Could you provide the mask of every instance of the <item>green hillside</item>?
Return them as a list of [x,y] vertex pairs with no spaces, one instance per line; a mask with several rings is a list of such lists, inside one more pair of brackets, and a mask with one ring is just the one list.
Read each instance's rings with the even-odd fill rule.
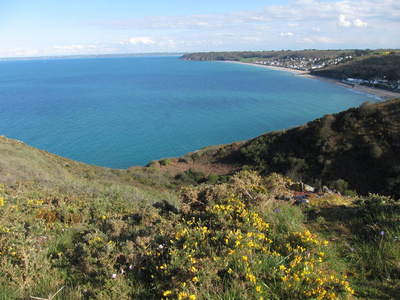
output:
[[357,109],[353,108],[341,113],[326,116],[291,130],[267,133],[250,141],[242,147],[241,152],[251,165],[265,173],[272,172],[277,172],[289,175],[293,178],[321,186],[321,182],[333,186],[343,180],[348,184],[348,188],[365,195],[369,192],[378,193],[400,197],[400,145],[399,141],[400,131],[400,100],[381,103],[373,104],[366,102]]
[[372,80],[379,78],[391,81],[395,81],[400,80],[400,54],[397,52],[393,52],[386,54],[375,54],[363,56],[362,58],[355,59],[344,63],[317,70],[312,71],[311,74],[315,75],[340,79],[355,78],[367,80]]
[[[395,299],[400,293],[400,243],[400,205],[398,201],[400,100],[371,105],[367,103],[356,109],[328,116],[287,131],[268,133],[250,141],[205,148],[180,158],[171,158],[153,162],[146,167],[133,167],[127,170],[117,170],[88,165],[60,157],[4,137],[0,137],[0,299],[339,299]],[[300,179],[308,184],[329,185],[365,192],[365,196],[346,197],[322,188],[317,192],[308,192],[301,189]],[[366,193],[381,192],[392,197]]]
[[193,53],[182,55],[182,60],[215,61],[249,61],[249,59],[266,59],[264,60],[273,59],[296,58],[303,57],[307,59],[312,59],[316,58],[324,60],[335,58],[342,56],[359,56],[373,52],[370,50],[301,50],[299,51],[284,50],[280,51],[242,51],[220,52],[207,52]]

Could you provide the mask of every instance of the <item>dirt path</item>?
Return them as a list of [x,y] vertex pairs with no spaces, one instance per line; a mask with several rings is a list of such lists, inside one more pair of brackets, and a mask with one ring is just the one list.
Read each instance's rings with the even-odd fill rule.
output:
[[160,165],[159,168],[162,172],[167,174],[173,177],[177,175],[178,173],[182,172],[187,171],[192,168],[205,173],[207,177],[210,173],[214,173],[218,175],[225,175],[234,172],[237,168],[234,166],[226,164],[207,162],[200,162],[202,161],[197,162],[192,160],[185,162],[179,161],[179,158],[170,158],[171,163],[167,165]]

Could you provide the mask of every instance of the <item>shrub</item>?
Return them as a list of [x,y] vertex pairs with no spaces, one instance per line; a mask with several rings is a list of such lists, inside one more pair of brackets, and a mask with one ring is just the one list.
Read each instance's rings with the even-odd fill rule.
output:
[[168,159],[163,159],[159,161],[160,165],[167,166],[165,165],[170,165],[171,163],[172,162]]
[[350,190],[345,190],[343,194],[345,196],[351,197],[355,197],[358,195],[354,192],[356,191]]
[[369,146],[369,154],[372,158],[376,159],[382,156],[383,150],[375,143],[371,143]]
[[334,189],[335,189],[341,193],[343,194],[348,188],[348,184],[345,180],[341,179],[339,179],[333,182],[333,184]]
[[213,184],[217,183],[217,182],[219,178],[219,176],[218,175],[214,173],[210,173],[208,177],[208,181]]
[[369,100],[364,102],[359,106],[359,111],[358,109],[359,115],[363,118],[365,118],[371,115],[376,112],[376,108]]
[[[278,234],[274,225],[267,222],[269,214],[260,214],[259,203],[253,200],[268,193],[262,178],[251,172],[241,172],[233,176],[229,184],[217,186],[202,186],[195,188],[183,188],[182,193],[183,198],[182,207],[185,215],[177,225],[171,239],[167,243],[167,250],[161,256],[153,254],[148,259],[158,261],[154,270],[156,278],[163,278],[164,286],[163,295],[175,298],[218,298],[218,295],[240,295],[241,298],[252,299],[266,298],[305,299],[313,298],[324,299],[333,299],[337,296],[346,296],[354,292],[343,276],[329,269],[324,263],[324,248],[328,245],[328,241],[321,241],[309,231],[291,231],[293,226],[285,226]],[[286,216],[293,215],[293,211],[300,208],[290,207],[292,209]],[[290,223],[283,218],[275,224]],[[276,177],[268,179],[275,185]],[[274,214],[279,214],[280,210],[274,210]]]

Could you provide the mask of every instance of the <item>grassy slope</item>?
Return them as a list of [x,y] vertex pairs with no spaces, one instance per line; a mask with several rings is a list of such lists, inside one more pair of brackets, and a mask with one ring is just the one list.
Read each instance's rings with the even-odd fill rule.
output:
[[[225,179],[226,183],[184,188],[181,192],[180,212],[164,201],[155,208],[150,203],[164,199],[178,207],[178,194],[169,188],[178,182],[158,171],[168,167],[153,163],[150,167],[115,170],[87,165],[32,148],[20,142],[0,137],[0,243],[0,299],[25,299],[30,296],[49,298],[64,287],[54,299],[145,299],[176,298],[237,299],[244,296],[248,299],[304,299],[315,298],[328,299],[354,297],[362,299],[394,299],[399,292],[400,280],[399,258],[400,204],[392,199],[375,195],[358,199],[343,197],[333,194],[308,194],[310,203],[304,207],[293,205],[290,195],[299,193],[288,189],[291,181],[275,174],[260,177],[251,172],[242,172]],[[318,147],[324,146],[330,155],[333,148],[341,149],[344,128],[353,128],[347,136],[368,138],[368,142],[376,142],[381,151],[370,147],[375,156],[390,158],[392,167],[396,165],[398,154],[390,147],[398,147],[398,123],[382,123],[394,119],[398,121],[398,100],[335,115],[324,118],[287,132],[267,134],[259,138],[286,135],[299,141],[294,134],[300,131],[330,136],[319,141]],[[244,162],[241,150],[255,143],[256,139],[247,144],[240,143],[204,149],[182,158],[180,164],[189,165],[194,161],[204,166],[227,164],[235,167],[221,168],[221,172],[233,172]],[[264,169],[266,156],[261,154],[258,166]],[[361,123],[352,119],[358,115],[363,115]],[[386,124],[384,131],[374,131]],[[382,140],[376,141],[374,136],[380,136]],[[199,175],[191,170],[193,177]]]
[[134,167],[129,170],[119,170],[89,165],[57,156],[48,152],[31,147],[19,141],[0,136],[0,183],[15,186],[19,183],[23,183],[30,182],[34,188],[51,192],[64,194],[81,195],[92,193],[106,194],[113,190],[118,190],[122,193],[130,194],[134,200],[143,200],[149,202],[154,202],[162,199],[166,199],[173,202],[177,202],[177,197],[166,188],[170,183],[169,178],[165,177],[149,168]]

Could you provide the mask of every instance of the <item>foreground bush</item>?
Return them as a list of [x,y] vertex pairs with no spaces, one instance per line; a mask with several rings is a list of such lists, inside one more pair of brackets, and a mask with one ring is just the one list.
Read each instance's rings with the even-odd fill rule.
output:
[[[276,200],[287,192],[287,180],[277,174],[261,177],[251,172],[239,172],[226,184],[182,188],[181,193],[182,202],[180,212],[165,200],[152,205],[133,201],[120,196],[108,197],[97,195],[68,196],[43,192],[28,188],[4,187],[0,192],[0,299],[25,299],[31,296],[50,298],[59,292],[54,299],[346,299],[359,295],[370,298],[365,290],[360,294],[354,286],[368,286],[369,280],[396,279],[398,275],[394,261],[400,257],[393,222],[398,221],[395,212],[389,220],[387,205],[393,210],[396,204],[376,195],[363,199],[355,211],[352,226],[361,229],[350,238],[355,251],[346,251],[346,247],[335,242],[343,235],[332,237],[330,242],[320,238],[305,226],[307,209]],[[375,218],[379,216],[383,233],[374,241],[366,243],[363,234],[370,234],[362,230],[365,218]]]

